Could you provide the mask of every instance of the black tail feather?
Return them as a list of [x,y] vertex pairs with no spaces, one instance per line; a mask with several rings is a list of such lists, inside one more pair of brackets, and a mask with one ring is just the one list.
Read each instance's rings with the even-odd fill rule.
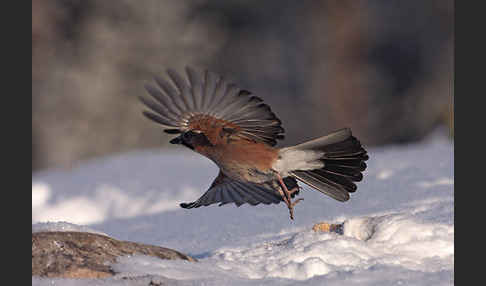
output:
[[299,192],[297,181],[295,178],[289,176],[284,178],[283,179],[284,183],[289,191],[295,189],[293,188],[297,188],[297,192],[296,190],[293,194],[292,192],[291,198],[293,198],[300,193]]
[[343,129],[320,139],[313,140],[314,144],[300,144],[295,147],[302,150],[308,149],[304,147],[311,146],[313,151],[322,151],[323,153],[321,160],[325,166],[319,169],[295,171],[291,173],[299,180],[340,201],[345,201],[349,199],[349,193],[355,192],[358,188],[354,182],[359,182],[364,178],[362,173],[367,167],[365,162],[369,157],[366,150],[362,146],[358,139],[354,137],[349,129]]

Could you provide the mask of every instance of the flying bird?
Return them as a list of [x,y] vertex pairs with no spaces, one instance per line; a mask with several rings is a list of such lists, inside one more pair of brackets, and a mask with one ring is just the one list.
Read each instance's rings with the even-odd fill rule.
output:
[[182,145],[212,160],[219,168],[219,173],[205,193],[193,202],[179,204],[182,208],[191,209],[218,203],[222,205],[234,202],[237,207],[245,203],[252,205],[285,203],[289,211],[290,219],[294,219],[294,206],[304,198],[294,199],[300,192],[299,181],[322,193],[342,202],[349,200],[349,194],[357,190],[356,182],[361,181],[368,157],[367,152],[352,134],[349,128],[341,129],[324,136],[293,146],[281,148],[276,147],[277,141],[284,139],[284,130],[280,121],[267,104],[260,98],[208,70],[200,71],[186,66],[187,80],[171,68],[167,70],[168,80],[158,76],[154,77],[156,85],[145,83],[145,89],[151,97],[138,97],[151,111],[143,111],[144,115],[151,120],[166,127],[165,132],[178,135],[169,142]]

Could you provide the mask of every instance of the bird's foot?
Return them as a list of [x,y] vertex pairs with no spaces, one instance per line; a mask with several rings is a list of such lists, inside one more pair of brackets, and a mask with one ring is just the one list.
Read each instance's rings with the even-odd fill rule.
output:
[[304,198],[300,198],[292,202],[291,200],[287,205],[289,210],[290,218],[291,219],[293,220],[294,219],[293,214],[293,209],[296,204],[303,200],[304,200]]
[[290,199],[291,197],[294,193],[299,191],[299,187],[296,187],[288,191],[288,195]]
[[289,210],[290,218],[291,219],[293,220],[294,218],[293,213],[293,209],[296,204],[305,199],[301,198],[297,199],[296,200],[292,202],[292,200],[291,195],[300,190],[298,189],[300,188],[296,187],[289,191],[287,188],[284,188],[284,192],[286,197],[286,200],[284,200],[286,203]]
[[292,194],[293,194],[299,190],[299,187],[296,187],[289,191],[284,183],[282,178],[278,174],[278,178],[281,188],[277,188],[283,200],[286,204],[289,210],[290,218],[292,221],[294,218],[293,213],[293,209],[295,205],[299,202],[303,200],[303,198],[300,198],[292,202]]

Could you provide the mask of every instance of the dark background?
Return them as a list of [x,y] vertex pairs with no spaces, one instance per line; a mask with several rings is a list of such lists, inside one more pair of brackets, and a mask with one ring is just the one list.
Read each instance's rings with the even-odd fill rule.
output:
[[181,71],[187,65],[208,69],[222,75],[263,98],[282,121],[286,132],[286,140],[279,145],[295,144],[343,127],[351,127],[354,134],[367,146],[408,143],[418,141],[442,126],[453,141],[454,7],[452,0],[411,1],[407,0],[359,1],[355,0],[329,1],[98,1],[91,0],[64,1],[45,1],[33,0],[32,5],[32,171],[50,167],[68,168],[80,160],[137,149],[171,147],[161,128],[144,118],[140,113],[144,108],[136,96],[146,93],[142,85],[156,74],[162,75],[167,67]]

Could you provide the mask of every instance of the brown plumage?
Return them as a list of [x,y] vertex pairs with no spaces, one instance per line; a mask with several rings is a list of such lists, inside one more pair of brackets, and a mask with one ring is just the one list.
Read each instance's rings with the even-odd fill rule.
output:
[[191,203],[181,203],[182,208],[195,208],[216,203],[223,204],[234,203],[238,206],[245,203],[253,205],[285,202],[293,220],[293,208],[301,199],[291,201],[299,192],[298,180],[323,193],[339,201],[349,200],[349,194],[357,189],[355,182],[362,181],[362,173],[366,168],[367,152],[347,128],[339,130],[328,135],[297,145],[284,148],[275,147],[277,141],[284,138],[281,122],[266,104],[259,98],[233,84],[227,82],[219,76],[206,70],[201,73],[187,66],[188,82],[176,72],[169,69],[167,73],[173,84],[160,77],[154,77],[158,87],[146,83],[146,89],[154,100],[144,97],[139,98],[152,111],[144,111],[144,115],[154,121],[170,128],[163,130],[170,134],[180,134],[169,142],[183,145],[209,158],[220,167],[220,172],[206,192],[197,200]]

